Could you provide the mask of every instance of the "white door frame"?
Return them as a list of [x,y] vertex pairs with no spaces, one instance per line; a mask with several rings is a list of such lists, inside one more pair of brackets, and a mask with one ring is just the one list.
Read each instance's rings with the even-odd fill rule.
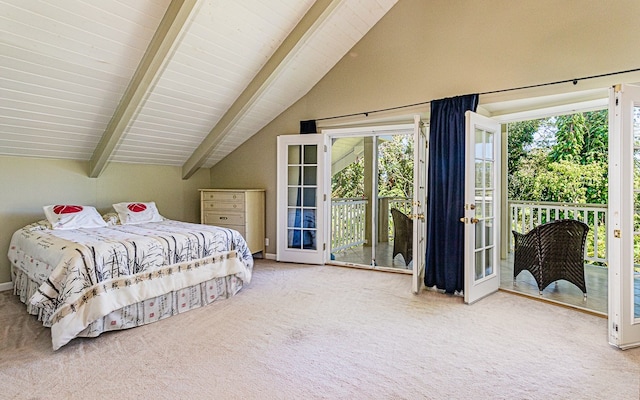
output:
[[[324,175],[325,154],[322,135],[316,134],[306,135],[282,135],[277,137],[277,247],[276,260],[280,261],[313,264],[324,264],[326,242],[323,239],[325,202]],[[316,167],[315,185],[307,186],[310,191],[315,190],[315,206],[306,207],[302,206],[302,214],[308,211],[315,212],[315,227],[311,229],[315,234],[315,248],[311,249],[290,247],[288,238],[291,222],[289,217],[292,211],[301,208],[296,206],[289,207],[289,192],[290,186],[288,180],[289,172],[288,151],[290,146],[313,146],[316,145],[316,164],[309,165],[310,168]],[[292,189],[307,193],[304,186],[293,185]],[[308,170],[302,161],[300,165],[296,164],[294,168]],[[304,214],[300,216],[304,221]]]
[[640,87],[629,85],[617,85],[610,89],[609,120],[609,220],[607,224],[609,264],[609,294],[608,331],[609,343],[622,349],[640,346],[640,317],[635,316],[634,295],[634,239],[640,235],[634,228],[634,218],[635,212],[634,197],[638,196],[640,188],[634,187],[634,152],[640,154],[640,133],[634,138],[634,129],[638,123],[634,119],[634,111],[640,108]]
[[426,128],[417,114],[414,118],[414,180],[412,216],[413,222],[413,247],[412,292],[419,295],[424,283],[426,252],[426,212],[428,180],[428,141]]
[[[322,133],[325,138],[325,146],[327,150],[326,159],[331,160],[331,142],[333,138],[356,136],[374,136],[384,135],[386,131],[389,134],[413,134],[414,130],[414,123],[405,124],[379,125],[363,127],[341,128],[331,128],[323,129]],[[331,260],[330,249],[331,232],[329,228],[331,225],[330,221],[331,217],[330,202],[331,174],[329,161],[327,160],[325,170],[325,184],[327,201],[324,226],[326,226],[324,240],[328,244],[325,253],[325,260]],[[372,229],[377,232],[376,220],[377,210],[377,206],[374,201],[372,208]],[[386,266],[380,266],[379,270],[387,270]],[[375,242],[372,245],[372,252],[375,252]],[[378,176],[376,171],[373,176]],[[370,266],[375,269],[378,266]],[[390,267],[389,270],[397,270]],[[337,265],[342,263],[333,262]],[[373,167],[377,170],[377,165]],[[346,263],[348,266],[352,263]],[[376,253],[373,253],[374,258]]]
[[[464,246],[464,302],[470,304],[497,291],[500,285],[500,246],[501,168],[501,126],[499,122],[468,110],[465,114],[466,121],[465,160],[465,197],[464,216],[461,222],[465,223]],[[477,191],[476,182],[478,178],[477,164],[481,164],[480,177],[483,183],[481,198],[477,198]],[[481,133],[483,138],[482,147],[478,148],[476,137],[476,132]],[[493,139],[490,148],[485,145],[485,141],[489,134]],[[486,202],[485,192],[492,192],[492,202]],[[492,165],[491,173],[487,175],[484,168],[487,164]],[[488,188],[485,180],[489,176],[493,183]],[[484,264],[478,268],[478,255]],[[476,238],[478,225],[482,237]],[[491,259],[486,259],[488,253]]]

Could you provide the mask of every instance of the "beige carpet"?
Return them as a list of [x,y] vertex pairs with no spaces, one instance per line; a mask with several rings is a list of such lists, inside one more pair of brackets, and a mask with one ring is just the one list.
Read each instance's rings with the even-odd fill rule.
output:
[[640,399],[640,349],[621,351],[607,345],[606,319],[500,292],[468,307],[461,299],[428,291],[414,297],[410,292],[410,276],[327,266],[304,266],[257,260],[253,282],[236,297],[144,327],[102,335],[94,339],[76,339],[56,352],[52,352],[49,331],[38,324],[10,292],[0,293],[0,399],[311,399],[316,398],[341,399]]

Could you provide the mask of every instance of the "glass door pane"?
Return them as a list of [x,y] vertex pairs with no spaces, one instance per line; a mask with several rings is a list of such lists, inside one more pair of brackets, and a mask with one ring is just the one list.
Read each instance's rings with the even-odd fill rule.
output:
[[493,275],[496,267],[494,263],[495,257],[493,256],[496,245],[493,240],[495,221],[493,213],[494,184],[493,179],[495,161],[493,157],[494,133],[480,128],[475,127],[475,134],[475,200],[475,255],[476,261],[474,279],[478,281]]
[[362,265],[372,265],[374,261],[371,243],[372,232],[371,223],[371,200],[366,191],[370,183],[365,185],[365,169],[371,171],[372,147],[372,138],[360,136],[332,137],[331,144],[331,233],[331,252],[330,259],[334,261]]
[[[406,221],[411,213],[411,200],[413,193],[413,131],[406,128],[381,133],[355,134],[332,136],[331,143],[331,250],[330,259],[337,263],[357,264],[374,268],[399,268],[407,271],[411,270],[411,258],[412,220]],[[406,223],[401,227],[395,225],[390,209],[397,209],[402,213]],[[400,235],[404,238],[396,240]]]
[[[376,249],[376,258],[378,265],[407,270],[411,270],[413,265],[412,253],[413,243],[413,225],[415,221],[411,220],[413,194],[414,154],[414,136],[412,132],[407,134],[384,135],[378,137],[378,171],[377,175],[378,183],[377,195],[378,209],[378,245]],[[391,210],[397,210],[394,217]]]
[[317,250],[317,228],[316,224],[317,206],[316,200],[318,187],[317,182],[317,145],[296,145],[288,146],[287,171],[288,169],[287,184],[288,199],[287,204],[287,247],[291,249],[298,249]]

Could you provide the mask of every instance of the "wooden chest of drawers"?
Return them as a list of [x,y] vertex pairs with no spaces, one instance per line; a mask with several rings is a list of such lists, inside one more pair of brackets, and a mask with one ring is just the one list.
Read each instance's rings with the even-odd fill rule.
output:
[[235,229],[245,238],[252,253],[265,252],[265,190],[261,189],[200,189],[201,197],[201,223]]

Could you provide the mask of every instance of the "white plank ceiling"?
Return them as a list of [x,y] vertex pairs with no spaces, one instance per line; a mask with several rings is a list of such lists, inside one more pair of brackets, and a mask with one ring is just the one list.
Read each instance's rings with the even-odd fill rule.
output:
[[[210,167],[234,150],[309,91],[398,0],[198,0],[188,17],[150,84],[142,87],[145,91],[132,116],[123,122],[125,127],[114,148],[106,150],[108,161],[182,166],[185,179],[200,167]],[[103,155],[99,145],[112,119],[117,118],[118,105],[129,100],[126,93],[146,52],[153,48],[154,37],[172,0],[0,0],[0,155],[90,160]]]

